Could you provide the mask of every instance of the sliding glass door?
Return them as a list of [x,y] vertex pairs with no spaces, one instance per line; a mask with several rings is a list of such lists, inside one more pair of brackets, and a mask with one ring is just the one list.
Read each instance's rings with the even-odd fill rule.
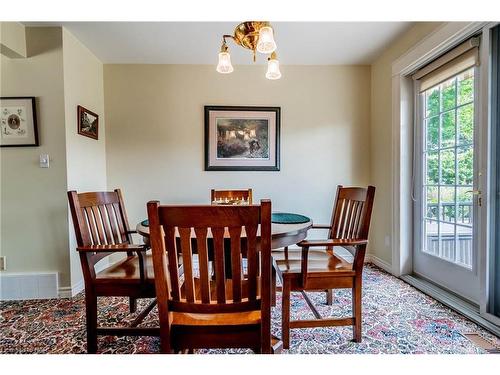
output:
[[478,71],[477,64],[452,66],[456,58],[443,67],[437,67],[433,76],[425,82],[417,81],[417,125],[415,149],[416,158],[415,181],[415,220],[413,268],[415,273],[471,301],[479,303],[480,289],[478,273],[477,238],[477,222],[478,206],[482,204],[481,192],[479,191],[477,161],[478,140],[476,126],[477,91]]

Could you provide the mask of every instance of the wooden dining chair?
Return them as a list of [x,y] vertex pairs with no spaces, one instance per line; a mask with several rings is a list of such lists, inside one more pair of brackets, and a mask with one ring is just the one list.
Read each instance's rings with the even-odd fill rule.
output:
[[[136,231],[130,230],[121,191],[117,189],[112,192],[88,192],[79,194],[75,191],[68,191],[68,197],[84,279],[85,290],[87,338],[87,351],[94,354],[97,350],[97,335],[134,336],[159,336],[159,327],[143,328],[138,326],[157,303],[155,299],[133,320],[129,326],[113,327],[99,327],[97,319],[97,296],[124,296],[129,298],[131,313],[135,312],[137,299],[142,298],[155,298],[154,278],[152,260],[152,256],[145,253],[149,249],[144,245],[133,244],[131,236]],[[125,257],[101,270],[96,269],[96,264],[108,256],[119,253]]]
[[[259,353],[269,353],[280,346],[281,342],[272,344],[271,337],[271,201],[263,200],[260,205],[238,206],[160,206],[158,202],[149,202],[147,207],[153,256],[160,326],[161,348],[162,353],[174,353],[203,348],[249,348]],[[225,250],[229,248],[230,252],[231,278],[226,275]],[[178,252],[183,256],[184,278],[180,278],[178,271]],[[243,251],[248,260],[247,272],[243,272],[241,258]],[[213,256],[214,277],[211,277],[212,269],[209,260]],[[257,234],[260,223],[260,240]]]
[[211,189],[211,204],[227,204],[233,202],[238,202],[237,204],[241,204],[240,202],[245,202],[243,203],[252,205],[252,188],[242,190],[219,190]]
[[[290,338],[290,329],[299,328],[349,325],[353,325],[353,337],[355,342],[361,342],[362,336],[362,318],[361,314],[362,300],[362,275],[364,259],[368,240],[369,229],[375,191],[375,187],[371,186],[367,188],[338,186],[330,225],[317,225],[312,228],[328,229],[329,233],[327,240],[304,240],[297,244],[301,249],[296,250],[288,249],[284,252],[273,252],[274,262],[278,276],[282,282],[282,332],[283,348],[289,348]],[[344,318],[323,318],[305,292],[310,291],[330,291],[336,288],[351,288],[353,316]],[[292,291],[300,291],[314,315],[315,319],[290,321],[290,295]],[[336,253],[335,247],[343,247],[351,253],[353,260],[346,259]]]

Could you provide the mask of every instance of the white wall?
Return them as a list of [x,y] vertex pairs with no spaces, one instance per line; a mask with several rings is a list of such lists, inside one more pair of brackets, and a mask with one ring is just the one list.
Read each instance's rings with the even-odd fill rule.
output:
[[[64,27],[62,32],[63,40],[64,88],[66,145],[67,173],[67,190],[75,190],[79,192],[88,191],[103,191],[107,190],[106,177],[106,156],[103,75],[103,64],[79,41]],[[78,104],[99,115],[99,129],[98,140],[82,136],[77,133],[77,108]],[[71,216],[69,214],[69,225],[71,272],[71,286],[83,285],[80,260],[76,250],[76,241]]]
[[[290,211],[308,215],[316,222],[329,222],[337,184],[354,185],[365,185],[369,183],[370,125],[370,67],[364,66],[282,66],[283,78],[278,81],[269,81],[264,76],[265,66],[237,66],[231,75],[219,75],[214,66],[180,65],[104,65],[106,121],[108,188],[123,188],[131,226],[145,218],[147,200],[158,199],[165,203],[208,203],[210,188],[254,188],[254,199],[271,198],[274,211]],[[256,105],[281,107],[281,172],[204,172],[204,105]]]
[[[11,59],[4,56],[0,56],[1,70],[1,96],[36,96],[36,100],[40,143],[39,147],[0,148],[1,184],[1,231],[0,236],[1,254],[7,257],[7,272],[58,272],[60,285],[69,285],[68,220],[66,189],[66,166],[64,97],[62,51],[62,36],[60,28],[26,28],[26,39],[28,47],[28,58]],[[50,155],[50,168],[43,169],[38,166],[39,156],[42,152]]]
[[371,227],[371,245],[369,251],[384,262],[390,265],[392,261],[392,250],[391,243],[393,194],[392,189],[393,173],[392,136],[392,63],[426,36],[438,27],[442,23],[418,23],[394,41],[378,58],[371,66],[371,135],[371,182],[377,189]]
[[[27,28],[26,29],[27,58],[11,58],[1,55],[1,96],[35,96],[37,100],[38,123],[40,138],[40,147],[0,148],[1,182],[1,243],[0,253],[7,258],[7,270],[1,274],[58,272],[59,277],[59,289],[67,296],[73,288],[83,287],[80,262],[77,252],[67,200],[67,190],[74,189],[79,191],[106,190],[106,164],[103,74],[103,65],[93,54],[65,29],[57,28]],[[98,141],[77,134],[77,105],[81,105],[100,115],[100,132]],[[38,158],[41,153],[50,154],[50,168],[44,170],[38,166]]]

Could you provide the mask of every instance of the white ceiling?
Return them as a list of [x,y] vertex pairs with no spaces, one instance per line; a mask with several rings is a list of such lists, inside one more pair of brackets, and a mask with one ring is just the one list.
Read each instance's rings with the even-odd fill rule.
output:
[[[223,34],[232,34],[237,22],[62,22],[57,24],[66,27],[104,63],[188,64],[216,64],[218,54]],[[273,22],[278,58],[283,65],[338,65],[349,64],[362,65],[372,63],[382,50],[401,33],[411,26],[411,22]],[[230,39],[228,42],[233,64],[252,64],[252,52],[234,44]],[[257,62],[264,63],[267,58],[259,53]]]

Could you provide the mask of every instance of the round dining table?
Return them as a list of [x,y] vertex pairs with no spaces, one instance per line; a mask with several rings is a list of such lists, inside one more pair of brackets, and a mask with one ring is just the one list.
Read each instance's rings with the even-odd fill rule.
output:
[[[311,220],[304,223],[295,224],[272,223],[271,228],[272,235],[271,242],[271,248],[276,249],[293,245],[305,239],[308,231],[312,226],[312,222]],[[145,244],[149,242],[149,227],[143,222],[137,223],[136,229],[137,233],[143,236]],[[257,237],[260,233],[260,230],[257,231]],[[242,237],[246,236],[245,235],[243,230]]]

